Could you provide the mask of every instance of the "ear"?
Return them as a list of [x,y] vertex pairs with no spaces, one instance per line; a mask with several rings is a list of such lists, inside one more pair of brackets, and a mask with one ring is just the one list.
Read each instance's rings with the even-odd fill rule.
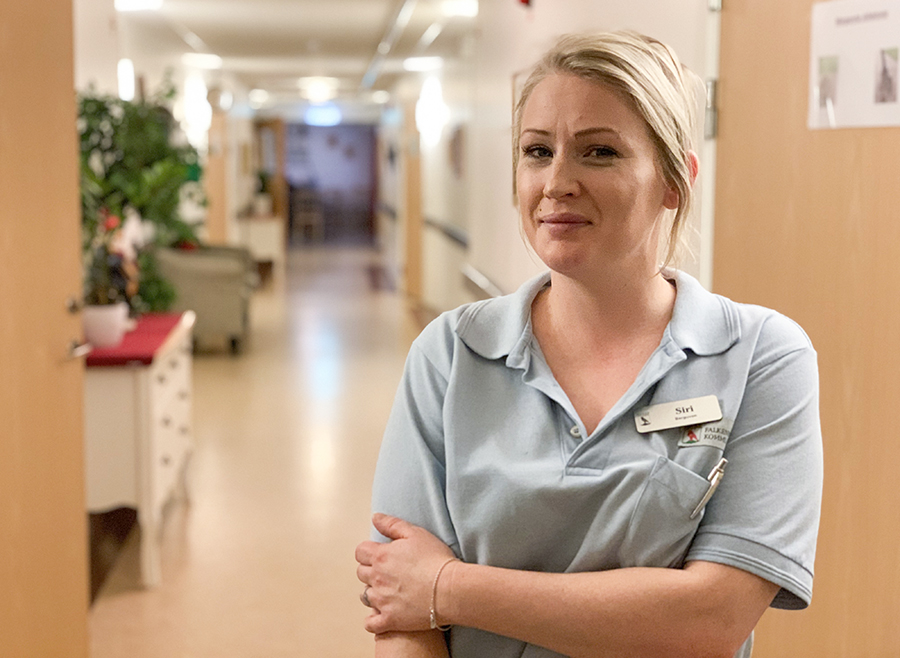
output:
[[699,159],[695,151],[689,149],[688,154],[688,161],[690,169],[690,178],[691,186],[693,186],[695,182],[699,172]]
[[[690,173],[690,185],[693,186],[699,172],[699,160],[697,154],[693,150],[689,150],[687,154]],[[679,191],[675,188],[671,188],[666,191],[663,202],[664,207],[671,210],[678,208],[680,197]]]

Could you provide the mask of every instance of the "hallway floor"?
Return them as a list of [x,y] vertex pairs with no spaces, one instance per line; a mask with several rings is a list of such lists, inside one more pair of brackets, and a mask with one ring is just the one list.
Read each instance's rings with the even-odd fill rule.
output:
[[381,288],[377,253],[368,248],[323,248],[292,251],[287,266],[252,298],[252,331],[243,355],[233,358],[226,352],[201,352],[194,360],[194,418],[195,450],[189,468],[190,503],[175,501],[168,507],[162,539],[162,584],[148,591],[138,586],[137,532],[133,534],[90,611],[91,658],[354,658],[372,655],[372,638],[361,628],[365,610],[357,600],[361,587],[355,576],[354,547],[368,535],[370,485],[380,440],[408,347],[419,328],[397,294]]

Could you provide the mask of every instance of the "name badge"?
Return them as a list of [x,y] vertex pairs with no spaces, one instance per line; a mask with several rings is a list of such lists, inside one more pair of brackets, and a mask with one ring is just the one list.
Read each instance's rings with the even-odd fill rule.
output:
[[723,416],[717,396],[713,395],[679,401],[648,406],[637,411],[634,416],[636,428],[639,433],[647,433],[667,429],[701,424],[721,420]]

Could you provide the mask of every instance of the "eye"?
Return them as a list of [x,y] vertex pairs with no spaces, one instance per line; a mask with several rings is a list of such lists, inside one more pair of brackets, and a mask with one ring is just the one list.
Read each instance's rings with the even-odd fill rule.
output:
[[542,145],[530,145],[522,148],[523,154],[529,158],[540,159],[549,158],[553,155],[550,149]]
[[616,157],[620,154],[614,149],[607,146],[591,146],[587,152],[587,157],[598,159],[607,159]]

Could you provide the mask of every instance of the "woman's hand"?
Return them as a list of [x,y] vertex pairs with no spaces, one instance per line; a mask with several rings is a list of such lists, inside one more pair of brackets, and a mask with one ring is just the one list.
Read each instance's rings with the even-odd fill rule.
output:
[[397,518],[376,513],[373,517],[373,525],[380,533],[393,541],[385,544],[367,541],[357,547],[355,557],[358,562],[357,577],[367,586],[366,593],[372,612],[365,620],[365,630],[377,634],[393,631],[417,631],[430,629],[430,610],[434,577],[443,564],[454,555],[450,548],[435,536],[422,528]]

